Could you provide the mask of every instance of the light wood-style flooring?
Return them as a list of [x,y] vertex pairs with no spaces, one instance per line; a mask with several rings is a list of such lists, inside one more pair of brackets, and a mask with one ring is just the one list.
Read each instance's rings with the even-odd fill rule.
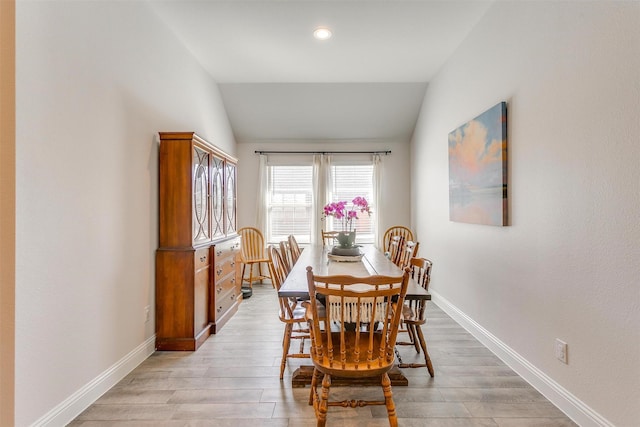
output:
[[[279,371],[283,325],[278,319],[276,292],[268,285],[254,285],[254,296],[242,303],[239,311],[217,335],[211,336],[197,352],[156,352],[73,421],[69,426],[80,427],[105,426],[214,427],[315,427],[314,410],[308,404],[309,388],[291,388],[291,375],[298,364],[310,364],[309,359],[291,359],[283,381],[279,381]],[[410,382],[408,387],[394,387],[393,391],[400,427],[567,427],[576,425],[553,405],[434,304],[430,303],[424,332],[435,369],[435,378],[431,378],[425,368],[403,369]],[[384,406],[355,408],[329,408],[328,426],[365,427],[389,426]],[[382,393],[379,387],[358,388],[346,387],[331,387],[332,397],[354,394],[357,398],[380,398]],[[405,362],[422,360],[411,346],[402,346],[399,350]]]

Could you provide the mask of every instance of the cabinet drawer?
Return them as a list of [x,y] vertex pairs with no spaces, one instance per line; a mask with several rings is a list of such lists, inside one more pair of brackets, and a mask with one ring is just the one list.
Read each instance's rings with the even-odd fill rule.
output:
[[194,263],[196,272],[210,265],[210,249],[208,246],[207,248],[199,249],[195,251],[194,258]]
[[216,297],[223,295],[228,292],[232,289],[236,289],[236,274],[228,274],[228,275],[215,282],[215,293]]
[[224,292],[219,296],[216,295],[215,301],[215,305],[214,314],[216,320],[223,316],[236,302],[238,297],[237,293],[235,289],[225,293]]
[[239,237],[215,244],[214,250],[216,262],[229,258],[235,258],[235,254],[239,251],[240,247],[240,238]]
[[216,281],[226,276],[230,273],[236,269],[236,262],[237,262],[235,257],[228,257],[224,259],[216,261],[214,271],[214,276]]

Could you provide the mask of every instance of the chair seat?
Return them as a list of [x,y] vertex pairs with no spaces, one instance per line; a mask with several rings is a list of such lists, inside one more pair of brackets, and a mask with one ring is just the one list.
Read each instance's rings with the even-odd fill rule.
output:
[[269,261],[269,259],[267,258],[263,258],[245,259],[243,256],[241,259],[241,262],[246,263],[268,263]]
[[[305,305],[305,301],[298,301],[293,311],[293,316],[291,317],[286,313],[280,312],[281,320],[286,321],[290,321],[294,323],[301,322],[307,322],[305,315],[307,309]],[[320,316],[324,317],[326,312],[325,307],[319,301],[315,301],[318,307],[317,309]]]
[[280,316],[281,320],[295,323],[300,322],[306,322],[305,315],[306,309],[299,301],[293,309],[291,317],[288,312],[283,312],[281,309]]

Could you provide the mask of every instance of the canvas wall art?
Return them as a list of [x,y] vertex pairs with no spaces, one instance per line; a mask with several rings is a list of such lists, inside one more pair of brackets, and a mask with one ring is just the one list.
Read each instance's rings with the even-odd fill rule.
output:
[[507,129],[506,102],[501,102],[448,134],[449,161],[449,192],[450,220],[456,222],[503,226],[507,225]]

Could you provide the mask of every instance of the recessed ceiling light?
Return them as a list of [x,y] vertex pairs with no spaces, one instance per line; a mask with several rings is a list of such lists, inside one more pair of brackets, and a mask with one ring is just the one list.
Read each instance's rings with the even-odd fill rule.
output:
[[316,39],[321,40],[326,40],[330,38],[332,34],[330,30],[328,28],[324,27],[318,27],[320,28],[316,28],[313,34]]

